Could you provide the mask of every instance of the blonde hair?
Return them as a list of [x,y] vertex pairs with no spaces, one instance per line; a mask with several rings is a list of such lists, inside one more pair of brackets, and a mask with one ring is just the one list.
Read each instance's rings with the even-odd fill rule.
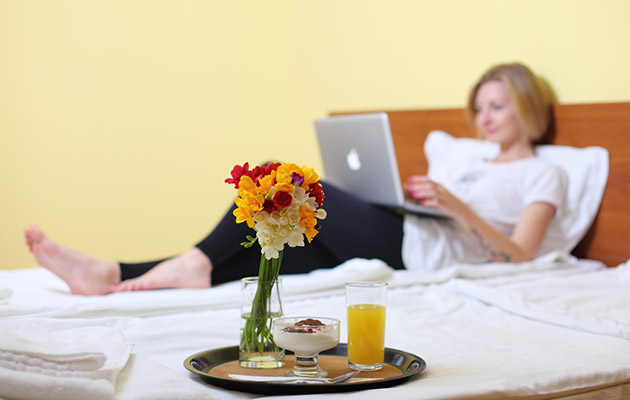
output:
[[[521,134],[528,138],[532,143],[540,140],[549,130],[551,123],[551,103],[542,88],[539,81],[529,68],[519,63],[497,65],[487,71],[472,88],[469,95],[466,111],[469,123],[478,130],[475,120],[476,114],[475,101],[478,90],[485,83],[491,81],[499,81],[505,84],[511,99],[515,106],[516,116]],[[479,136],[483,136],[482,132],[478,132]]]

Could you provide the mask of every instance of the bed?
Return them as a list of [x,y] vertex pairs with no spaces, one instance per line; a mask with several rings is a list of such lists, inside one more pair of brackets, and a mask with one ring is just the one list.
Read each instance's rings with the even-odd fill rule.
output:
[[[400,384],[360,391],[303,395],[268,395],[272,398],[417,399],[553,399],[630,398],[630,250],[627,244],[630,233],[630,212],[625,207],[630,179],[630,103],[611,104],[563,105],[554,107],[555,131],[550,143],[580,147],[599,145],[608,149],[610,161],[606,188],[597,211],[573,253],[553,252],[516,267],[512,264],[452,265],[434,272],[395,271],[379,260],[353,259],[330,270],[316,270],[309,274],[283,276],[284,315],[319,315],[339,318],[342,322],[341,338],[345,337],[344,281],[369,280],[389,282],[386,346],[416,355],[426,362],[426,369]],[[10,340],[0,340],[0,397],[14,398],[173,399],[249,399],[262,395],[210,385],[183,366],[187,357],[206,350],[234,346],[238,341],[240,322],[240,289],[237,281],[204,290],[167,290],[121,293],[95,297],[72,296],[63,282],[42,267],[22,270],[0,271],[0,336],[12,339],[16,348],[24,337],[55,343],[55,356],[80,354],[84,361],[101,361],[96,372],[83,364],[83,373],[75,375],[63,371],[54,376],[9,369],[6,353]],[[462,110],[426,110],[388,111],[402,177],[428,171],[422,148],[427,133],[439,129],[457,138],[472,136]]]

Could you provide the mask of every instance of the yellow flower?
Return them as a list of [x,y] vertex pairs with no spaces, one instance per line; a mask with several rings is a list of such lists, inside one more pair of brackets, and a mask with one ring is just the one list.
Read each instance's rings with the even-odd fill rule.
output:
[[292,184],[291,183],[283,182],[278,182],[275,186],[276,191],[282,191],[290,193],[292,193],[294,188]]
[[236,223],[247,222],[248,227],[253,228],[255,223],[253,218],[256,213],[262,209],[262,202],[264,201],[264,197],[261,195],[252,195],[248,193],[244,193],[243,197],[238,197],[234,200],[237,207],[233,212],[233,214],[236,218]]
[[237,223],[247,222],[248,227],[253,228],[255,223],[253,219],[254,214],[261,210],[264,202],[264,196],[258,192],[258,188],[252,179],[247,176],[242,176],[239,182],[239,187],[238,191],[239,197],[234,200],[238,208],[234,210],[233,214],[236,218]]
[[306,190],[308,190],[311,184],[313,184],[319,181],[319,178],[317,173],[311,168],[304,166],[302,166],[302,170],[304,174],[304,181],[301,186]]
[[297,164],[291,163],[284,163],[279,166],[277,170],[276,181],[279,183],[285,183],[292,184],[292,174],[295,173],[301,176],[305,176],[303,172]]
[[274,182],[275,177],[276,175],[276,171],[272,171],[270,175],[263,176],[262,178],[259,178],[258,182],[259,186],[258,188],[258,192],[264,196],[268,195]]
[[239,196],[244,197],[244,194],[248,194],[255,195],[258,193],[258,188],[255,182],[248,176],[242,176],[240,179],[238,192]]

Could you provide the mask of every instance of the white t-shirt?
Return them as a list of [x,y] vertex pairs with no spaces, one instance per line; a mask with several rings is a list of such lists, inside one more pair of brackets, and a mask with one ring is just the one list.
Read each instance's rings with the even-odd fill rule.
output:
[[[567,177],[561,168],[547,161],[533,157],[502,163],[480,161],[454,170],[450,177],[439,183],[465,203],[492,227],[509,237],[519,219],[524,208],[535,202],[544,202],[555,206],[557,211],[551,221],[537,255],[543,254],[556,249],[564,249],[565,242],[559,221],[566,203]],[[459,262],[479,263],[489,261],[482,248],[464,232],[455,221],[422,217],[409,214],[405,216],[403,227],[404,232],[402,250],[403,260],[407,269],[435,270],[441,267]]]

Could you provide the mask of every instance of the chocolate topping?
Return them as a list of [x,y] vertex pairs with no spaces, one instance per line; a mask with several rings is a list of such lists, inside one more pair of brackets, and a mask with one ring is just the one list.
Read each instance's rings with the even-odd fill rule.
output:
[[304,333],[314,333],[320,330],[313,327],[317,327],[326,326],[322,322],[316,319],[309,319],[311,318],[299,321],[293,326],[284,328],[283,331],[287,332]]
[[304,320],[299,321],[294,325],[299,326],[307,325],[310,326],[322,326],[326,325],[324,324],[320,321],[316,319],[306,319]]

